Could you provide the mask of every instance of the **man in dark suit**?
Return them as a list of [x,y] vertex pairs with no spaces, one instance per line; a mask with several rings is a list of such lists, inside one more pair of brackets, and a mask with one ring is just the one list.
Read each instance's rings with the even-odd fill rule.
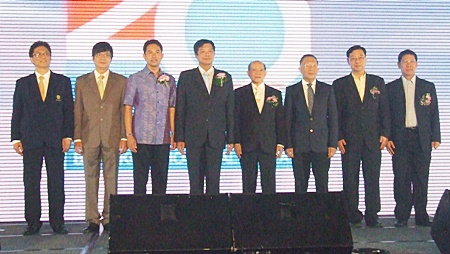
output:
[[439,147],[441,141],[438,102],[434,84],[416,76],[415,71],[418,65],[416,53],[411,50],[403,50],[398,57],[398,66],[403,76],[387,84],[391,119],[391,138],[387,145],[387,149],[393,157],[394,187],[394,197],[396,202],[395,215],[397,220],[395,224],[396,227],[405,227],[410,216],[413,204],[415,209],[415,223],[419,226],[432,226],[426,209],[429,173],[429,169],[431,158],[431,149]]
[[282,95],[280,91],[264,84],[264,78],[266,75],[266,65],[260,61],[253,61],[248,66],[247,74],[251,79],[251,83],[235,90],[235,151],[240,160],[242,170],[243,190],[244,193],[255,193],[258,170],[258,162],[260,169],[261,187],[263,193],[275,193],[276,189],[275,182],[276,158],[281,157],[283,149],[283,114]]
[[307,192],[311,165],[315,179],[316,191],[323,193],[328,192],[328,173],[330,165],[330,159],[336,153],[338,134],[338,122],[335,96],[331,86],[316,79],[319,68],[317,58],[313,55],[308,54],[301,57],[299,69],[303,76],[302,81],[294,85],[287,87],[286,91],[285,112],[286,129],[287,137],[285,145],[285,150],[288,157],[292,159],[295,181],[295,190],[298,194]]
[[30,48],[29,53],[30,61],[35,65],[35,73],[17,80],[13,101],[13,111],[11,125],[11,138],[15,151],[23,156],[25,196],[25,218],[28,224],[27,228],[23,235],[33,235],[38,233],[43,223],[40,221],[41,213],[40,184],[43,159],[45,156],[47,175],[50,225],[56,234],[67,234],[68,232],[64,224],[64,205],[65,201],[64,188],[64,156],[70,147],[74,131],[73,98],[70,78],[54,73],[49,69],[51,58],[51,50],[48,43],[41,41],[36,41]]
[[215,47],[213,41],[202,39],[195,43],[194,52],[200,67],[181,72],[177,86],[175,124],[175,141],[181,154],[186,149],[191,194],[203,194],[204,181],[206,177],[206,194],[219,194],[220,171],[224,147],[227,143],[227,155],[233,150],[234,138],[234,98],[232,78],[230,74],[224,71],[216,69],[212,66],[215,53]]
[[359,196],[359,175],[361,160],[365,187],[365,222],[368,227],[383,227],[378,221],[377,213],[381,210],[379,184],[381,160],[381,152],[387,144],[390,133],[390,120],[388,99],[384,81],[381,77],[365,73],[366,57],[366,49],[356,44],[347,51],[347,61],[352,69],[352,73],[334,81],[333,86],[337,102],[339,126],[338,139],[338,146],[342,154],[343,186],[347,201],[349,217],[349,222],[355,227],[360,227],[364,215],[358,210]]
[[[108,70],[113,56],[113,50],[110,44],[106,42],[99,42],[92,48],[92,54],[95,70],[77,78],[75,90],[75,107],[74,111],[75,117],[74,148],[77,153],[83,155],[86,186],[86,212],[85,217],[88,225],[82,232],[87,233],[98,233],[101,221],[105,230],[109,230],[110,215],[109,210],[109,197],[117,193],[117,184],[119,155],[127,151],[127,143],[123,118],[124,98],[127,79],[123,76]],[[103,176],[105,188],[103,208],[101,215],[98,210],[98,195],[100,168],[103,163]]]

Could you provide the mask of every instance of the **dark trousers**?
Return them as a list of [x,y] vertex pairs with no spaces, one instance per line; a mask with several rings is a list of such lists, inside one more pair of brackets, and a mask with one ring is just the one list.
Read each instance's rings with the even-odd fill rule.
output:
[[327,153],[322,153],[308,152],[304,153],[298,152],[294,152],[294,158],[292,159],[292,163],[294,172],[295,184],[295,193],[306,193],[308,188],[308,183],[310,176],[310,172],[311,168],[314,175],[315,179],[316,192],[323,193],[328,192],[328,173],[330,166],[330,159],[327,158]]
[[429,174],[429,169],[431,158],[431,152],[423,152],[421,148],[417,129],[413,130],[407,130],[404,142],[394,142],[396,146],[395,153],[393,157],[394,185],[394,197],[396,202],[395,213],[396,219],[406,221],[409,219],[412,207],[414,205],[416,216],[416,222],[428,221],[429,217],[426,210]]
[[381,150],[378,148],[370,150],[364,142],[358,145],[346,145],[346,153],[342,155],[343,181],[343,187],[347,202],[349,217],[349,222],[354,223],[359,222],[364,218],[358,208],[359,202],[359,180],[360,164],[362,160],[362,167],[365,189],[365,204],[366,208],[365,215],[366,223],[370,223],[378,220],[377,213],[381,210],[380,199],[380,191],[379,184],[381,160]]
[[166,194],[168,172],[169,156],[170,148],[168,144],[159,145],[137,144],[137,153],[132,153],[133,163],[134,194],[146,194],[149,171],[151,169],[152,194]]
[[223,149],[220,149],[212,147],[208,144],[204,144],[203,146],[194,148],[191,147],[186,149],[186,152],[188,169],[190,185],[190,194],[204,194],[204,182],[206,177],[206,194],[219,194],[219,190],[220,172],[223,154]]
[[247,152],[243,152],[240,161],[242,172],[243,189],[243,193],[255,193],[256,189],[258,169],[258,163],[259,163],[261,178],[261,187],[263,193],[275,193],[275,181],[276,159],[275,151],[271,154],[265,153],[260,149],[256,149],[258,150]]
[[42,148],[28,149],[24,149],[23,156],[24,172],[23,177],[25,189],[25,218],[29,226],[30,225],[40,225],[41,209],[41,202],[40,187],[43,158],[45,158],[45,161],[47,173],[48,197],[49,205],[49,218],[51,227],[56,228],[64,224],[64,205],[65,201],[64,186],[64,154],[61,147],[57,148],[43,146]]

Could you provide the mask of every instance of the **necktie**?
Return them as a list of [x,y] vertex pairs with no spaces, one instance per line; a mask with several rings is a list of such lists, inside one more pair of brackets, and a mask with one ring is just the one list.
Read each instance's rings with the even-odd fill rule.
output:
[[260,92],[259,87],[257,87],[254,92],[255,98],[259,112],[260,114],[262,111],[264,103],[263,99],[262,92]]
[[308,105],[308,109],[311,116],[312,114],[312,113],[314,102],[314,92],[312,88],[312,84],[307,84],[308,88],[307,89]]
[[40,75],[38,84],[40,92],[40,94],[43,102],[44,100],[45,102],[45,97],[46,97],[45,93],[44,82],[43,83],[44,78],[45,77],[41,76]]
[[405,103],[406,109],[405,122],[405,126],[408,127],[416,127],[417,125],[417,121],[415,109],[414,104],[414,99],[415,89],[414,85],[412,81],[408,80],[406,83],[405,88]]
[[101,74],[98,78],[98,82],[97,83],[101,99],[103,99],[104,91],[105,89],[103,80],[104,76],[102,75]]
[[209,94],[210,94],[211,88],[210,80],[209,76],[210,75],[206,72],[203,73],[203,78]]

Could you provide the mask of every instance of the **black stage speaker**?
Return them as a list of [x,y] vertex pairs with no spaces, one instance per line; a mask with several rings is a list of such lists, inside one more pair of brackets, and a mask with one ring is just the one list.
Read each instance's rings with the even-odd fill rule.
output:
[[185,253],[206,251],[216,253],[230,253],[233,245],[230,220],[229,199],[227,193],[218,195],[123,195],[111,196],[111,224],[109,244],[109,253],[153,253],[157,252],[172,253]]
[[441,198],[434,217],[431,229],[431,235],[441,253],[446,253],[446,254],[450,253],[450,190],[445,190]]
[[248,252],[265,251],[269,253],[351,253],[353,246],[351,231],[345,207],[344,195],[341,191],[333,193],[312,193],[300,194],[290,193],[268,194],[230,194],[230,201],[232,228],[235,242],[234,247],[237,252]]

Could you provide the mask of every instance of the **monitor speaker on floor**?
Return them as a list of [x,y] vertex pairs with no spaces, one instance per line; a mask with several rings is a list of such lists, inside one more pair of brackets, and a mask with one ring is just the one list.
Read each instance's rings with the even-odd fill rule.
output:
[[432,225],[431,230],[431,235],[434,241],[441,253],[450,253],[450,194],[450,190],[445,190],[442,196],[438,205]]
[[227,193],[218,195],[141,195],[123,195],[111,196],[111,225],[109,247],[109,253],[153,253],[157,252],[176,253],[197,252],[206,250],[216,253],[229,253],[232,245],[230,216]]
[[231,214],[231,220],[235,242],[234,249],[246,252],[255,252],[261,250],[270,251],[271,254],[278,253],[351,253],[353,245],[352,237],[345,206],[343,193],[310,193],[304,194],[284,193],[276,194],[231,194],[230,200]]

